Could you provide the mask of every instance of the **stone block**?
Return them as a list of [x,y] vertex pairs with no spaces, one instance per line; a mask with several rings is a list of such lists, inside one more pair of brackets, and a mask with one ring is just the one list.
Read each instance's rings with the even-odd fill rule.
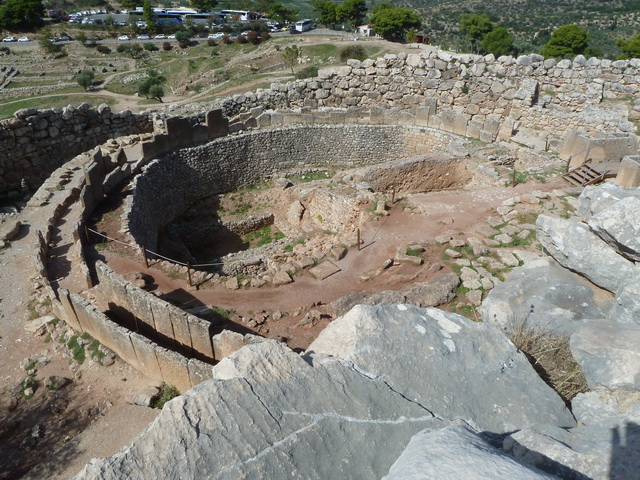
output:
[[183,117],[168,117],[165,122],[166,126],[167,134],[172,140],[174,146],[183,145],[188,145],[192,143],[192,128],[188,119]]
[[61,288],[58,291],[58,293],[64,316],[63,320],[73,329],[78,332],[83,332],[81,325],[77,317],[69,296],[70,295],[68,290]]
[[135,352],[138,364],[136,368],[150,378],[161,381],[163,380],[163,376],[161,372],[159,362],[156,355],[157,344],[149,339],[135,332],[129,332],[129,338]]
[[138,358],[130,337],[131,332],[113,322],[105,323],[105,328],[109,333],[111,340],[110,344],[104,344],[109,348],[128,364],[136,368],[138,364]]
[[191,336],[187,314],[167,304],[166,308],[170,316],[173,328],[174,337],[177,343],[180,344],[187,354],[192,354],[192,349]]
[[211,323],[192,315],[187,315],[191,336],[191,343],[193,348],[194,354],[202,358],[209,359],[213,359],[214,357],[213,349],[211,341]]
[[311,268],[309,271],[315,278],[319,280],[323,280],[336,273],[342,270],[330,261],[325,261],[315,267]]
[[640,156],[628,156],[622,159],[620,168],[614,182],[619,186],[634,187],[640,187]]
[[194,387],[200,383],[201,383],[212,378],[213,376],[212,370],[213,366],[197,359],[189,359],[187,365],[191,386]]
[[155,345],[155,353],[162,375],[162,381],[177,388],[182,394],[191,388],[191,383],[188,366],[188,360],[178,353]]
[[210,140],[210,136],[208,127],[204,125],[195,125],[192,129],[192,143],[204,143]]

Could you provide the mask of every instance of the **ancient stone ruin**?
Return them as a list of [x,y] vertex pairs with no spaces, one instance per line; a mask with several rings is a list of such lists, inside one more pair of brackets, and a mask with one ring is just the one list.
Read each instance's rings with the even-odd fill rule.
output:
[[[18,112],[0,128],[0,189],[10,199],[37,187],[25,207],[48,221],[30,228],[37,230],[33,270],[39,297],[49,299],[53,313],[78,332],[85,332],[150,378],[176,386],[184,394],[168,403],[156,421],[117,456],[91,461],[76,478],[177,477],[415,478],[632,478],[639,471],[640,377],[640,244],[638,137],[634,135],[636,80],[640,62],[577,58],[555,62],[536,55],[493,58],[423,49],[420,54],[399,54],[319,71],[319,78],[294,82],[228,98],[206,112],[186,112],[182,115],[111,113],[107,107]],[[90,254],[90,226],[107,197],[120,198],[121,240],[162,267],[162,252],[182,253],[187,266],[175,266],[190,274],[199,236],[208,237],[221,229],[220,222],[189,230],[180,217],[199,203],[267,179],[287,191],[287,174],[337,168],[344,191],[291,189],[280,198],[289,201],[285,216],[270,215],[223,227],[250,230],[273,224],[286,234],[323,228],[332,231],[315,246],[311,263],[294,268],[318,268],[359,245],[355,237],[365,200],[384,215],[385,195],[459,188],[466,183],[500,181],[479,150],[499,143],[509,152],[513,172],[560,158],[570,168],[609,162],[620,164],[607,184],[584,188],[577,201],[577,215],[568,219],[541,215],[533,227],[514,222],[520,203],[538,203],[549,196],[543,192],[504,201],[483,238],[465,239],[474,259],[456,258],[461,273],[444,275],[435,283],[407,285],[405,290],[341,298],[338,317],[300,354],[275,340],[228,330],[214,320],[183,311],[135,284]],[[505,335],[520,321],[537,330],[564,333],[591,389],[566,404]],[[283,257],[284,243],[225,257],[217,273],[204,270],[193,273],[197,282],[249,274],[248,286],[286,285],[291,276]],[[516,249],[499,251],[500,264],[515,267],[503,282],[490,272],[488,250],[534,235],[545,251],[532,256]],[[481,311],[482,323],[431,307],[448,302],[461,282]],[[62,244],[68,245],[64,275],[50,253]],[[16,223],[8,213],[0,228],[16,232]],[[416,261],[402,248],[395,260]],[[291,254],[290,265],[304,260]]]

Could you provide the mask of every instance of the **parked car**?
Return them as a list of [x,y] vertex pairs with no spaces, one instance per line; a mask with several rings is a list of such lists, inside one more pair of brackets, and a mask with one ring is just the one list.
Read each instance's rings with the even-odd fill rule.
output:
[[18,39],[18,42],[29,42],[30,40],[27,36],[23,36]]
[[10,36],[3,38],[3,42],[13,42],[17,41],[15,37],[11,36]]
[[151,37],[150,36],[146,34],[141,34],[143,35],[138,35],[137,38],[139,40],[150,40]]
[[168,37],[164,34],[159,34],[155,36],[155,39],[165,39]]
[[210,39],[222,39],[220,38],[224,37],[224,33],[219,32],[214,34],[209,34],[207,38]]
[[170,34],[172,35],[168,35],[167,38],[168,39],[176,39],[176,35],[174,34]]
[[130,37],[127,35],[123,35],[119,36],[117,40],[122,41],[126,41],[130,40]]

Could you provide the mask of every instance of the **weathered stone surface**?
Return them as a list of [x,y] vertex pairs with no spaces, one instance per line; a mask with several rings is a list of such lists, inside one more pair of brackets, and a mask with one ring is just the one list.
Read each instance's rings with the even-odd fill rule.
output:
[[607,315],[607,319],[620,323],[633,323],[640,324],[640,274],[630,279],[620,287],[616,294],[615,303]]
[[579,424],[590,425],[604,420],[610,417],[629,415],[629,414],[640,416],[640,391],[635,391],[620,389],[612,391],[605,388],[596,388],[595,390],[579,394],[571,401],[572,411]]
[[505,479],[532,480],[557,478],[529,466],[523,465],[489,443],[479,434],[468,427],[462,426],[449,426],[436,431],[422,431],[414,436],[407,447],[391,468],[388,475],[383,480],[467,479]]
[[[308,351],[337,356],[351,362],[355,368],[373,378],[382,377],[393,390],[418,403],[441,418],[460,418],[475,428],[495,432],[506,432],[550,418],[550,423],[568,426],[575,424],[573,418],[560,399],[535,373],[523,354],[519,353],[502,332],[494,327],[435,309],[425,309],[404,305],[390,306],[357,306],[344,316],[332,322],[309,347]],[[422,372],[422,382],[407,375],[407,371],[415,369]],[[395,352],[394,361],[390,363],[384,354],[390,347]],[[465,402],[456,402],[451,399],[464,398]]]
[[612,390],[623,388],[640,391],[640,325],[632,325],[601,321],[591,321],[582,326],[571,336],[570,343],[572,354],[583,370],[588,384],[592,388],[602,386]]
[[633,263],[621,256],[611,249],[609,245],[589,230],[586,226],[573,221],[549,217],[541,214],[536,221],[538,239],[543,246],[561,265],[586,277],[595,284],[615,293],[624,279],[634,276],[640,271]]
[[219,361],[248,344],[260,343],[265,339],[256,335],[239,333],[229,330],[224,330],[221,332],[213,336],[212,341],[214,353],[214,358]]
[[589,227],[601,238],[606,242],[620,254],[628,259],[636,262],[640,261],[640,198],[631,197],[627,197],[615,203],[608,208],[591,217],[588,221]]
[[618,186],[612,183],[606,183],[599,186],[589,186],[585,188],[578,198],[578,207],[577,212],[579,216],[586,220],[602,211],[607,209],[621,199],[629,197],[640,198],[640,189],[634,188],[627,188]]
[[504,282],[497,284],[484,300],[481,310],[483,322],[494,323],[508,330],[517,322],[526,321],[529,326],[536,329],[549,330],[569,335],[586,320],[604,318],[606,312],[612,305],[612,295],[599,289],[583,278],[561,267],[549,257],[545,257],[527,262],[521,267],[514,269]]
[[367,295],[359,292],[355,292],[342,297],[332,302],[330,306],[333,313],[334,317],[338,317],[342,316],[352,309],[356,305],[376,305],[384,303],[385,304],[400,304],[407,303],[407,300],[405,296],[399,292],[395,291],[383,291]]
[[518,460],[563,478],[572,479],[581,479],[585,478],[601,480],[609,479],[630,480],[636,478],[640,467],[640,415],[634,414],[621,417],[613,417],[591,425],[567,430],[551,425],[541,425],[524,429],[507,437],[504,443],[504,449]]
[[454,273],[439,275],[429,282],[417,283],[402,292],[406,297],[406,303],[422,307],[434,307],[450,301],[453,297],[461,279]]
[[152,403],[157,397],[160,391],[158,387],[153,386],[149,386],[144,388],[134,395],[132,402],[135,405],[146,407],[150,407]]
[[21,226],[21,222],[17,220],[12,219],[8,219],[1,223],[0,224],[0,241],[9,241],[16,237],[20,230]]
[[288,284],[293,282],[293,280],[290,275],[287,271],[278,271],[273,277],[273,278],[272,282],[274,286],[279,286]]
[[255,345],[250,345],[231,355],[214,367],[214,380],[203,383],[167,404],[155,423],[120,453],[110,458],[91,461],[76,478],[110,479],[139,477],[152,478],[380,478],[385,474],[413,435],[426,428],[438,428],[448,424],[435,418],[425,408],[392,390],[382,378],[370,378],[340,359],[312,356],[305,359],[277,342],[270,341]]
[[319,280],[323,280],[336,273],[342,270],[339,267],[330,261],[325,261],[315,267],[311,268],[309,271],[313,276]]

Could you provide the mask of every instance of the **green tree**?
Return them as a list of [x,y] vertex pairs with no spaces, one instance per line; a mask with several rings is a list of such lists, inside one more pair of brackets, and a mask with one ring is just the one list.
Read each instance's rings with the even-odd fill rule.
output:
[[410,9],[396,7],[388,3],[384,2],[375,6],[371,18],[371,22],[374,26],[376,33],[389,40],[402,40],[409,29],[419,29],[422,24],[421,17]]
[[339,21],[343,21],[348,23],[355,27],[362,24],[367,13],[366,0],[345,0],[342,4],[337,7],[337,16]]
[[484,36],[482,43],[482,47],[484,51],[494,54],[497,57],[504,55],[508,55],[514,53],[514,37],[503,27],[496,27]]
[[43,24],[42,18],[45,12],[41,0],[7,0],[4,4],[0,6],[0,28],[4,28],[12,30],[17,30],[37,27]]
[[587,48],[590,37],[584,29],[576,25],[565,25],[555,30],[552,34],[549,42],[544,45],[540,52],[545,58],[568,57],[583,54]]
[[297,45],[292,45],[285,48],[282,54],[284,60],[287,66],[291,68],[292,73],[294,73],[294,67],[298,64],[298,60],[301,54],[301,52]]
[[281,23],[285,23],[294,21],[297,19],[298,9],[294,7],[287,7],[280,3],[275,2],[271,2],[268,6],[267,13],[268,18],[272,20],[276,20]]
[[314,0],[313,5],[313,9],[318,13],[319,17],[319,22],[334,29],[337,23],[339,23],[338,10],[338,3],[328,0]]
[[185,31],[177,31],[175,35],[180,47],[183,48],[187,48],[189,45],[191,40],[190,39],[189,33]]
[[154,13],[151,5],[150,0],[144,0],[143,5],[143,18],[146,23],[148,28],[154,31],[155,27]]
[[617,40],[617,45],[623,53],[618,57],[623,59],[636,58],[640,58],[640,33],[629,40]]
[[84,46],[87,40],[87,36],[85,32],[84,31],[80,31],[80,32],[76,34],[74,39],[79,42]]
[[79,85],[84,88],[85,91],[88,91],[91,86],[92,86],[95,76],[94,72],[89,70],[84,70],[76,76],[76,80]]
[[161,84],[155,84],[151,85],[149,89],[148,94],[150,98],[154,98],[162,102],[162,98],[164,95],[164,90]]
[[488,16],[485,14],[477,15],[479,14],[463,14],[460,19],[459,26],[460,30],[464,33],[466,40],[470,42],[472,51],[477,52],[478,51],[477,46],[479,42],[481,42],[485,35],[491,31],[494,27]]
[[210,11],[214,9],[218,3],[217,0],[190,0],[191,5],[196,9],[200,11]]

